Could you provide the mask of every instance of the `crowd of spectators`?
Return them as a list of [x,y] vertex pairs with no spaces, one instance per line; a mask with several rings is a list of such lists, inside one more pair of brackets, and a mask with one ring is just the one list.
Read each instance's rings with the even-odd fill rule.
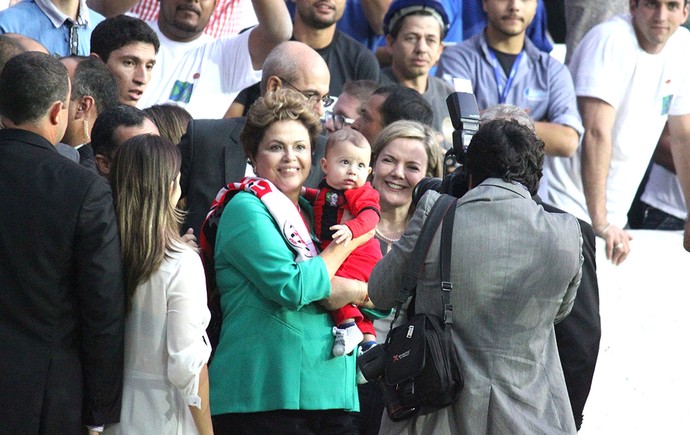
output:
[[[600,330],[594,237],[602,238],[608,260],[620,265],[635,248],[630,229],[684,230],[684,248],[690,252],[690,62],[687,0],[562,1],[564,21],[554,24],[541,0],[21,0],[0,10],[0,374],[0,394],[9,399],[0,412],[0,433],[433,433],[572,433],[580,429],[598,355]],[[417,206],[416,186],[425,177],[442,177],[459,169],[452,181],[469,190],[457,207],[453,265],[455,319],[454,342],[463,359],[467,386],[457,404],[398,424],[388,420],[380,390],[357,374],[356,357],[385,341],[396,291],[418,234],[437,194],[425,194]],[[483,118],[470,146],[461,147],[445,99],[455,91],[474,93]],[[563,29],[567,66],[550,54],[554,42],[547,29]],[[430,311],[435,295],[421,287],[416,305]],[[364,248],[375,251],[364,266],[355,259]],[[429,266],[427,284],[438,278]]]

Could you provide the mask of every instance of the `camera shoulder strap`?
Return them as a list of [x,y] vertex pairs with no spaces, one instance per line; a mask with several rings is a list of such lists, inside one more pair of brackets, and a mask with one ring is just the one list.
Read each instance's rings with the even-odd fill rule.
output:
[[[441,281],[442,301],[444,308],[443,319],[446,326],[445,330],[449,330],[448,325],[452,324],[452,317],[453,307],[450,301],[450,293],[453,288],[452,282],[450,279],[450,268],[452,252],[452,241],[455,213],[453,209],[445,214],[443,218],[440,248],[440,273]],[[451,205],[454,210],[458,198],[455,198]]]
[[[448,194],[441,194],[432,207],[423,225],[415,247],[405,269],[402,280],[402,285],[397,298],[397,304],[395,316],[391,326],[392,327],[397,319],[402,306],[408,299],[416,294],[417,281],[424,265],[424,262],[434,236],[446,215],[452,215],[453,220],[455,213],[447,213],[449,210],[454,209],[458,199]],[[450,223],[450,234],[452,237],[452,220]],[[447,250],[450,250],[450,241],[449,239],[447,245]],[[450,303],[444,298],[444,306]],[[440,246],[444,247],[444,237]],[[450,259],[450,254],[446,256]]]

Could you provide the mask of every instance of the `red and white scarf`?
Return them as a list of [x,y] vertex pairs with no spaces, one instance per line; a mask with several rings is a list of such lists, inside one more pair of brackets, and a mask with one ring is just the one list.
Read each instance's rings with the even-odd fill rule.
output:
[[[202,248],[210,241],[215,245],[215,235],[218,221],[226,204],[237,192],[242,191],[252,193],[260,199],[274,219],[287,243],[292,247],[296,254],[295,261],[300,262],[317,256],[318,252],[311,238],[310,233],[299,211],[298,207],[271,182],[267,179],[256,177],[246,177],[237,182],[230,183],[219,191],[206,218],[201,230]],[[213,229],[213,234],[205,234],[209,229]],[[216,228],[210,228],[212,222],[215,223]]]

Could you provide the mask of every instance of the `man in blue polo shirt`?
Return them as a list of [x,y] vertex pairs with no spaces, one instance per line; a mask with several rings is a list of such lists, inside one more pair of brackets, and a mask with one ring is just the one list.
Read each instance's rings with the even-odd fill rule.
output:
[[493,0],[483,0],[483,7],[487,15],[487,25],[484,30],[456,47],[447,47],[441,56],[436,74],[451,82],[456,78],[469,85],[476,96],[480,110],[501,103],[511,104],[525,109],[535,122],[537,135],[545,142],[547,156],[571,156],[576,151],[583,128],[578,112],[572,79],[566,67],[537,48],[526,36],[526,30],[536,14],[537,0],[530,0],[518,2],[508,2]]
[[0,12],[0,33],[18,33],[33,38],[46,47],[51,54],[61,57],[72,55],[88,56],[90,52],[90,38],[93,28],[105,18],[88,8],[85,0],[70,0],[59,2],[52,0],[24,0],[10,8]]

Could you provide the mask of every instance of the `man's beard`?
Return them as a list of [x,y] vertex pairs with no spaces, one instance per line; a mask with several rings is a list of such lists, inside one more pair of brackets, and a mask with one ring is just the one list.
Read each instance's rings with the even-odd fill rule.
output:
[[200,31],[199,29],[198,22],[197,25],[190,24],[184,21],[178,20],[174,20],[173,22],[175,27],[179,30],[190,33],[197,33]]
[[316,14],[311,11],[308,11],[304,13],[298,12],[301,19],[306,25],[315,29],[324,29],[330,27],[336,23],[335,18],[331,19],[320,19]]

